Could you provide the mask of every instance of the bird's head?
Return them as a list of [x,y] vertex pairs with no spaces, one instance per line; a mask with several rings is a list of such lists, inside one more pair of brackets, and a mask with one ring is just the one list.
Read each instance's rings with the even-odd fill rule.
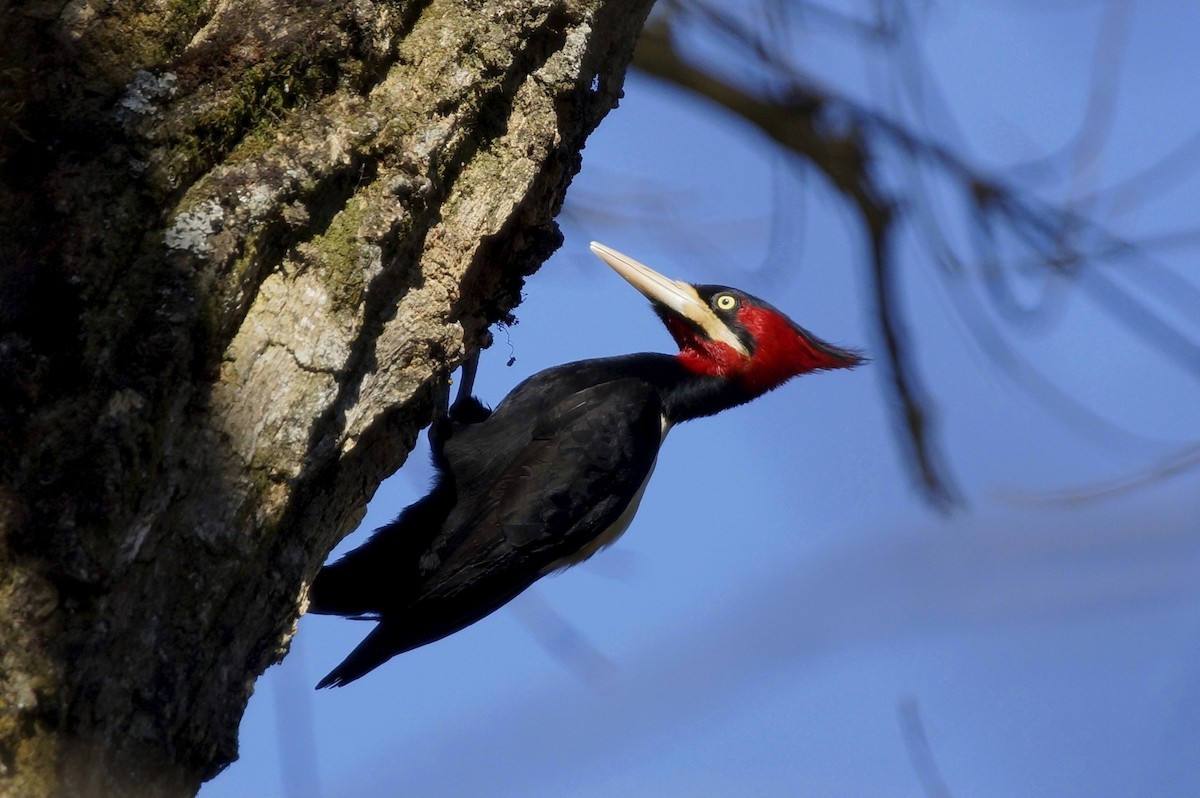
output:
[[738,381],[749,393],[758,394],[773,389],[795,376],[814,371],[854,367],[865,360],[860,353],[834,346],[815,337],[768,303],[736,289],[713,285],[695,285],[670,279],[642,264],[604,245],[593,242],[590,249],[649,299],[680,348],[679,360],[687,368],[696,373]]

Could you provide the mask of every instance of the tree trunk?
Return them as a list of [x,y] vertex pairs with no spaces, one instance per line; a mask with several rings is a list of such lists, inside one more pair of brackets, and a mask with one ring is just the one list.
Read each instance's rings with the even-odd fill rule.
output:
[[586,136],[613,105],[649,2],[406,0],[150,0],[146,2],[19,0],[0,15],[0,154],[0,795],[189,795],[236,757],[236,729],[256,676],[285,652],[309,581],[333,544],[355,526],[378,482],[400,464],[447,389],[448,373],[517,302],[522,281],[560,242],[554,220]]

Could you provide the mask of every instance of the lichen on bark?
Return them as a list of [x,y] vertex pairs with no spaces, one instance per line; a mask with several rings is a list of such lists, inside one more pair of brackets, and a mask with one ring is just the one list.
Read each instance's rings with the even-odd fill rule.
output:
[[9,48],[0,65],[0,296],[0,369],[10,376],[0,406],[0,795],[188,795],[236,756],[236,726],[257,675],[286,649],[308,580],[334,542],[353,527],[379,480],[399,465],[446,389],[449,372],[517,303],[522,281],[559,243],[553,221],[587,135],[613,104],[648,2],[390,2],[184,1],[131,4],[16,2],[0,26]]

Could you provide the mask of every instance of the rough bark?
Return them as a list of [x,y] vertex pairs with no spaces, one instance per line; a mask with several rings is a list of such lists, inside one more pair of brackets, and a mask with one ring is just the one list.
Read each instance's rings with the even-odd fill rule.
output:
[[333,544],[355,526],[375,485],[398,466],[445,391],[449,372],[518,301],[522,281],[560,242],[554,217],[587,135],[618,98],[623,73],[650,2],[387,0],[154,0],[144,3],[17,1],[0,15],[0,171],[0,795],[188,795],[236,756],[236,728],[257,675],[285,652],[309,580]]

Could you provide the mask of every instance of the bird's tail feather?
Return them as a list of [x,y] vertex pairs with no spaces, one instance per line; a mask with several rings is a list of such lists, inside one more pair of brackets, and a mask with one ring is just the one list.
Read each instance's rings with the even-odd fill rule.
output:
[[414,624],[402,619],[384,619],[376,627],[345,659],[317,684],[317,689],[343,686],[361,677],[393,657],[442,638],[462,627],[452,625],[421,623]]
[[344,686],[366,674],[398,653],[394,641],[395,632],[388,623],[382,622],[336,667],[316,685],[317,689]]

